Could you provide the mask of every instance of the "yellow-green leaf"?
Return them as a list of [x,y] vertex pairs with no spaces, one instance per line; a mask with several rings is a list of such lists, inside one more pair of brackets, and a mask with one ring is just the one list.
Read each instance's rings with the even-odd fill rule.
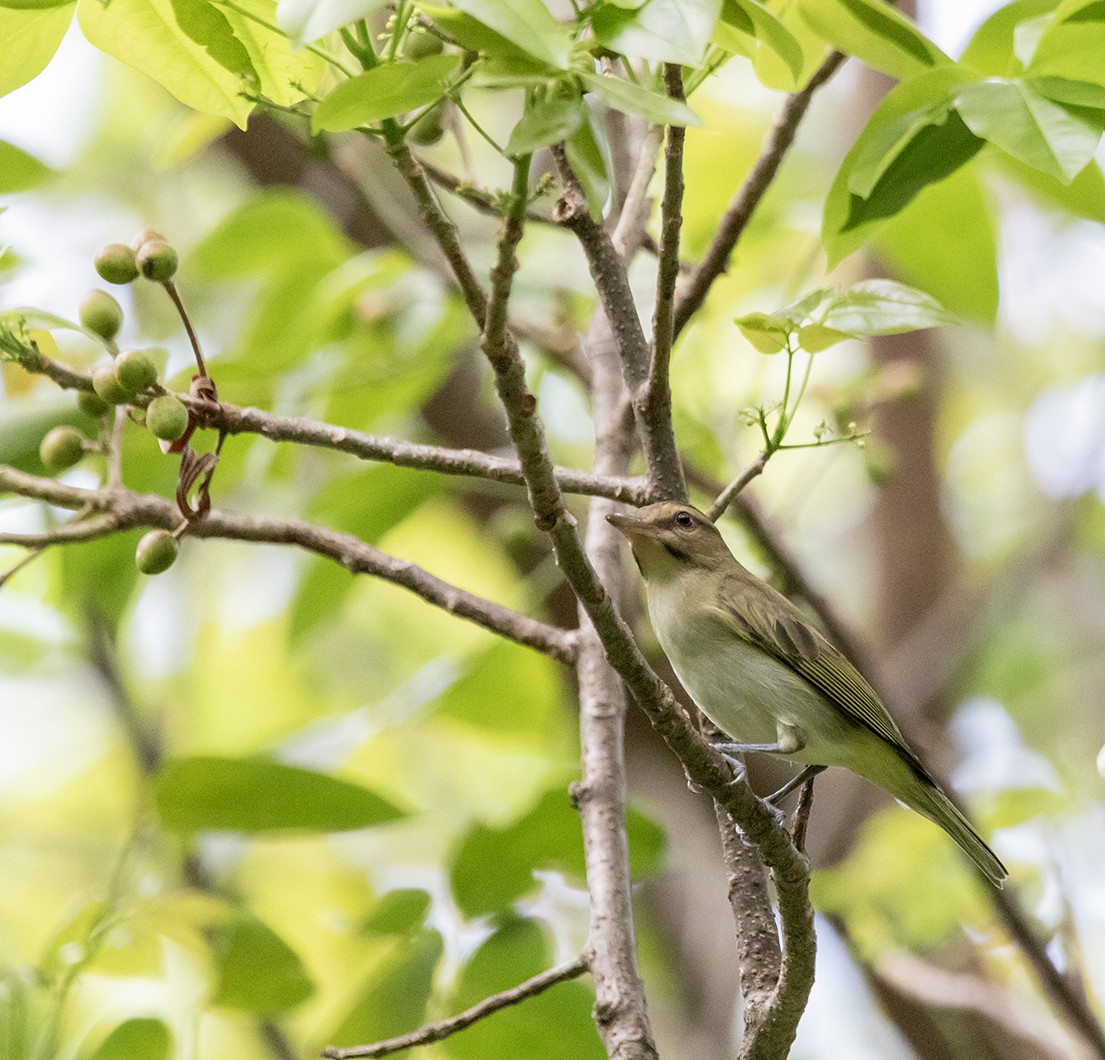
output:
[[224,14],[201,0],[114,0],[106,5],[97,0],[79,0],[78,19],[83,34],[94,46],[151,77],[187,106],[204,113],[224,116],[244,130],[253,105],[245,93],[256,90],[257,80],[248,52],[234,35]]

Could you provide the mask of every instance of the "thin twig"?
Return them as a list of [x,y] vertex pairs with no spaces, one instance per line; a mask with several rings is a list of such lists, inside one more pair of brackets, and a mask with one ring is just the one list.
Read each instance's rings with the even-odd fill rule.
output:
[[[229,435],[255,433],[275,442],[286,442],[342,452],[364,460],[385,461],[397,466],[461,476],[471,476],[514,485],[524,485],[525,480],[518,461],[469,449],[456,449],[415,443],[399,438],[375,435],[307,418],[275,415],[252,407],[241,407],[225,402],[213,403],[180,393],[180,398],[200,425]],[[596,475],[569,468],[556,468],[555,473],[562,489],[568,493],[590,496],[604,496],[634,505],[648,503],[647,482],[642,478],[623,478]],[[28,369],[52,378],[65,389],[92,390],[90,378],[44,356]]]
[[827,82],[846,59],[844,53],[833,51],[826,59],[803,88],[789,96],[754,167],[723,216],[709,249],[676,301],[674,316],[674,335],[678,336],[696,311],[701,307],[712,285],[727,269],[730,256],[745,228],[775,177],[780,165],[793,142],[800,123],[816,91]]
[[793,815],[792,833],[796,847],[803,852],[805,848],[805,841],[813,802],[814,786],[816,776],[812,776],[804,782],[800,790],[798,802]]
[[656,161],[663,135],[662,127],[649,125],[640,145],[634,170],[611,237],[612,243],[618,254],[627,261],[631,259],[638,247],[644,248],[646,233],[645,228],[651,208],[648,191],[656,166]]
[[0,574],[0,590],[4,587],[10,579],[36,559],[45,550],[41,548],[34,548],[27,555],[23,557],[7,570]]
[[320,1054],[328,1060],[353,1060],[357,1058],[377,1058],[408,1049],[441,1041],[504,1008],[514,1005],[539,994],[556,984],[576,978],[588,971],[588,962],[584,955],[541,973],[509,989],[488,997],[461,1013],[422,1027],[410,1033],[371,1044],[344,1048],[329,1046]]
[[173,303],[184,325],[197,365],[199,376],[208,376],[206,365],[198,339],[179,293],[174,283],[169,279],[162,284]]
[[655,422],[647,416],[650,353],[629,282],[625,265],[604,227],[591,217],[581,185],[568,160],[562,144],[552,149],[564,185],[553,215],[575,234],[583,250],[603,308],[609,320],[622,363],[625,380],[633,402],[653,499],[683,499],[686,495],[686,488],[670,417]]
[[719,494],[706,513],[710,520],[716,522],[745,487],[764,470],[768,458],[766,451],[760,453],[756,460],[730,482]]
[[[205,519],[190,526],[190,537],[231,539],[295,546],[338,562],[353,574],[367,574],[406,588],[429,603],[499,635],[542,652],[562,662],[571,663],[575,655],[575,633],[552,626],[464,590],[411,563],[386,554],[351,535],[334,531],[299,519],[240,515],[212,509]],[[175,530],[180,520],[176,506],[164,498],[121,490],[83,490],[0,465],[0,492],[8,491],[70,509],[86,506],[101,514],[40,533],[0,533],[0,543],[35,548],[102,538],[131,528],[150,527]]]
[[[676,283],[679,273],[679,251],[684,189],[683,160],[685,128],[673,125],[667,128],[665,152],[665,179],[661,210],[661,230],[650,358],[644,403],[645,415],[651,421],[671,423],[670,362],[674,338],[674,300]],[[680,102],[685,102],[681,66],[669,62],[664,67],[665,86],[669,97]]]

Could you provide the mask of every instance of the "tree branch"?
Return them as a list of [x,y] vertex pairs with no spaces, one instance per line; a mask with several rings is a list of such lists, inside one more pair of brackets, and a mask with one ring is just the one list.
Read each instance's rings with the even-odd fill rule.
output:
[[827,82],[846,59],[845,54],[834,51],[826,59],[803,88],[789,96],[754,167],[723,216],[710,247],[676,301],[674,316],[674,335],[678,336],[696,311],[701,307],[712,285],[727,269],[731,253],[776,175],[780,165],[793,142],[799,126],[816,91]]
[[[575,661],[575,632],[560,629],[463,590],[414,564],[387,554],[354,537],[298,519],[240,515],[212,509],[207,517],[190,525],[187,535],[202,538],[221,538],[295,546],[336,561],[354,574],[367,574],[406,588],[431,604],[508,639],[542,652],[566,664]],[[148,527],[175,529],[180,523],[180,514],[174,503],[158,496],[139,494],[126,490],[85,490],[28,474],[0,464],[0,492],[10,492],[72,510],[87,508],[98,515],[76,519],[56,529],[39,533],[0,533],[0,543],[33,548],[96,539],[133,528]]]
[[[595,1016],[610,1056],[657,1057],[637,961],[625,804],[625,716],[628,705],[624,685],[606,661],[602,642],[581,605],[578,671],[582,779],[573,789],[573,801],[581,817],[590,905],[589,943],[596,993]],[[625,415],[627,398],[612,334],[601,307],[595,313],[586,345],[591,351],[596,471],[624,472],[634,452],[636,437],[632,417]],[[614,507],[608,499],[594,498],[589,507],[585,547],[597,574],[609,592],[620,596],[624,585],[624,566],[617,531],[604,518]]]
[[[676,282],[679,275],[679,252],[684,186],[683,169],[684,127],[672,125],[667,128],[665,152],[665,180],[661,211],[661,231],[656,286],[656,301],[653,319],[653,331],[644,400],[644,414],[649,422],[671,423],[672,417],[670,382],[670,365],[674,336],[674,301]],[[669,98],[685,102],[681,65],[670,63],[664,65],[665,85]]]
[[[526,479],[538,527],[549,533],[559,566],[601,640],[607,660],[623,680],[660,735],[683,762],[691,781],[711,793],[740,824],[745,835],[759,847],[766,862],[774,870],[783,927],[793,938],[812,937],[812,911],[808,899],[808,873],[805,857],[798,852],[774,811],[756,797],[744,779],[734,779],[727,760],[699,734],[667,685],[652,671],[591,564],[576,531],[574,518],[564,505],[535,412],[536,402],[525,386],[524,366],[510,335],[489,312],[483,347],[496,373],[496,387],[504,407]],[[515,246],[515,231],[503,229],[492,300],[507,296],[514,266],[503,255]],[[795,977],[804,970],[803,962],[795,961]]]
[[[285,442],[343,452],[363,460],[384,461],[397,466],[460,476],[471,476],[514,485],[524,485],[525,480],[517,460],[500,457],[470,449],[458,449],[415,443],[399,438],[375,435],[307,418],[275,415],[252,407],[243,408],[226,402],[215,404],[183,394],[177,394],[200,425],[227,434],[258,434],[274,442]],[[595,475],[569,468],[555,468],[556,476],[564,492],[588,496],[604,496],[634,505],[647,504],[648,490],[645,479]],[[92,391],[91,378],[41,355],[30,363],[21,363],[27,370],[48,376],[65,389]],[[138,398],[135,403],[142,406],[144,399]]]
[[588,970],[586,957],[580,956],[571,961],[543,972],[507,990],[484,999],[462,1013],[424,1026],[413,1032],[367,1045],[346,1048],[328,1047],[320,1054],[328,1060],[352,1060],[356,1058],[377,1058],[408,1049],[441,1041],[502,1009],[519,1003],[557,984],[580,976]]
[[625,380],[632,400],[647,467],[652,499],[686,497],[686,489],[670,417],[653,421],[648,415],[649,375],[650,354],[623,261],[605,229],[591,217],[581,186],[569,163],[562,144],[552,149],[563,184],[562,195],[554,210],[554,217],[575,234],[583,250],[602,305],[610,324],[621,359]]

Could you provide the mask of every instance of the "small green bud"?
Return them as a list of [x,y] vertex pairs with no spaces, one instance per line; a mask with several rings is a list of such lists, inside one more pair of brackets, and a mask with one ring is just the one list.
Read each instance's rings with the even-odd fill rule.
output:
[[150,228],[146,228],[141,230],[134,236],[130,245],[132,249],[136,252],[147,242],[154,241],[165,241],[165,237],[159,232]]
[[110,341],[118,334],[123,322],[123,312],[117,301],[107,292],[97,289],[91,289],[83,296],[79,305],[79,319],[82,326],[95,333],[105,340]]
[[149,356],[142,351],[130,350],[122,353],[115,358],[114,367],[116,377],[121,385],[130,393],[135,394],[142,392],[155,384],[157,380],[157,370]]
[[176,441],[185,434],[189,423],[189,414],[187,409],[179,399],[172,395],[161,395],[149,403],[146,415],[146,425],[156,437],[165,441]]
[[404,46],[404,52],[409,59],[416,60],[440,54],[444,48],[443,41],[435,35],[424,30],[414,32],[407,36]]
[[117,243],[104,245],[97,253],[94,259],[94,267],[101,278],[110,283],[119,285],[131,283],[139,274],[134,251],[131,247]]
[[157,529],[149,532],[142,537],[137,545],[135,557],[136,566],[141,573],[149,575],[156,575],[169,569],[176,560],[180,550],[179,541],[168,531]]
[[101,366],[94,370],[91,377],[94,390],[101,399],[110,405],[119,405],[128,403],[132,396],[122,385],[116,376],[113,364],[109,363]]
[[79,431],[70,426],[58,426],[49,431],[40,444],[40,457],[44,467],[53,472],[64,471],[79,462],[84,453],[84,438]]
[[420,146],[428,146],[438,143],[444,135],[443,119],[444,111],[444,104],[439,104],[426,112],[417,119],[408,131],[407,136],[410,141]]
[[94,418],[98,418],[102,416],[110,409],[110,405],[94,392],[82,390],[77,393],[77,404],[79,409],[87,415]]
[[178,258],[176,251],[167,243],[161,240],[150,240],[143,244],[137,252],[137,263],[143,276],[155,282],[167,282],[177,272]]

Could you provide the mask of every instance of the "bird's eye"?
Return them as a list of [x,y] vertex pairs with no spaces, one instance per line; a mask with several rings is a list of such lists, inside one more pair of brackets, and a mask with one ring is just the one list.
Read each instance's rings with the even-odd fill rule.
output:
[[683,528],[690,528],[693,524],[693,520],[689,513],[680,510],[674,517],[677,525]]

